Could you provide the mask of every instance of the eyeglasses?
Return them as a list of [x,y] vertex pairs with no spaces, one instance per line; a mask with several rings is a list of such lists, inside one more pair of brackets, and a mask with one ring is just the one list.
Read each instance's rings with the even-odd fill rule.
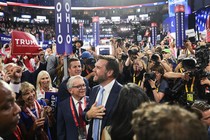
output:
[[76,88],[79,89],[86,88],[86,85],[85,84],[81,84],[83,85],[72,86],[72,88]]

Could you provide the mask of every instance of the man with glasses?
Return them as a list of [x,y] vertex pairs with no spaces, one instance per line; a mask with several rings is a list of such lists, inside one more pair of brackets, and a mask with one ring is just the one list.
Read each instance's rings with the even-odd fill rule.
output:
[[60,140],[81,140],[86,139],[87,133],[86,124],[83,120],[82,117],[82,113],[88,102],[88,98],[86,98],[86,86],[82,76],[78,75],[77,75],[69,78],[67,84],[68,93],[72,95],[58,104],[57,123],[57,139]]
[[[77,75],[81,75],[82,71],[81,63],[79,59],[75,57],[73,57],[69,59],[68,62],[68,69],[69,77],[63,81],[59,87],[58,94],[59,92],[58,97],[59,100],[58,101],[60,102],[66,99],[67,98],[69,98],[70,94],[69,95],[67,87],[66,85],[70,77]],[[90,91],[89,84],[88,80],[85,78],[83,78],[84,81],[86,85],[86,95],[88,96]]]

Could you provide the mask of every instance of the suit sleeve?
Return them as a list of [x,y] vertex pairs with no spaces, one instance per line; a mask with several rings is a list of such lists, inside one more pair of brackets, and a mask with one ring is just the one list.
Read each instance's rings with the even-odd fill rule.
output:
[[90,89],[89,85],[89,81],[85,78],[84,77],[84,81],[86,85],[86,96],[89,96],[90,94],[91,89]]
[[58,107],[57,118],[57,140],[66,140],[66,133],[65,128],[66,130],[64,119],[61,105],[59,103]]

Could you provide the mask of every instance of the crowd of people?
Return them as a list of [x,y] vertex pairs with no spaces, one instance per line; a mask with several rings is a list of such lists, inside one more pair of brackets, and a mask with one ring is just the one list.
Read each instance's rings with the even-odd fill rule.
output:
[[42,25],[36,26],[32,24],[15,23],[2,23],[4,22],[0,23],[0,33],[4,34],[8,36],[10,36],[13,30],[23,31],[26,32],[30,33],[36,37],[37,41],[49,40],[53,40],[55,36],[55,28],[54,30],[53,25]]
[[[161,140],[165,139],[188,140],[208,139],[208,126],[210,125],[208,104],[210,103],[209,76],[210,67],[209,58],[209,45],[202,41],[196,43],[186,40],[182,49],[176,49],[174,40],[169,34],[156,46],[152,46],[147,36],[142,42],[132,42],[128,39],[124,39],[114,38],[110,39],[113,54],[107,55],[100,55],[95,52],[94,48],[82,49],[83,42],[77,38],[73,38],[73,53],[69,55],[58,55],[55,50],[56,44],[49,45],[47,49],[42,51],[37,55],[28,56],[16,55],[11,54],[11,43],[6,45],[1,49],[0,74],[1,78],[0,85],[0,138],[7,140],[29,140],[85,140],[130,140],[134,139],[139,140],[150,140],[154,139]],[[56,93],[58,97],[55,111],[50,105],[50,101],[45,97],[50,93]],[[67,69],[68,77],[64,77],[64,58],[67,57],[68,61]],[[202,99],[203,106],[194,105]],[[208,109],[203,109],[204,105]]]

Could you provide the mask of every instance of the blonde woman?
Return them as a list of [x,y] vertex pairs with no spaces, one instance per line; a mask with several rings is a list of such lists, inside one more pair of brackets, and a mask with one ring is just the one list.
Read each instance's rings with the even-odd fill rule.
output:
[[45,93],[48,92],[57,92],[58,90],[58,89],[53,87],[52,85],[52,81],[48,72],[43,70],[44,71],[40,71],[37,77],[36,87],[37,95],[37,99],[41,99],[45,98]]
[[139,86],[140,86],[143,78],[143,76],[146,71],[146,65],[142,59],[140,58],[138,58],[134,60],[132,65],[133,66],[129,68],[125,67],[124,70],[124,75],[126,75],[125,79],[126,83],[130,82],[135,83]]

